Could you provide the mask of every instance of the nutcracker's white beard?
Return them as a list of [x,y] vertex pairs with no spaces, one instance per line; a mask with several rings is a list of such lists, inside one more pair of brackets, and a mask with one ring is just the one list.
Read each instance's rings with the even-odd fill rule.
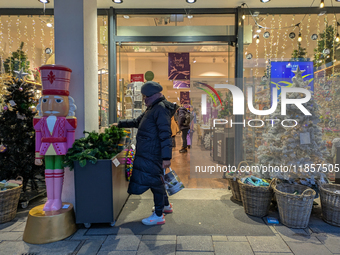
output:
[[[75,116],[75,112],[77,109],[77,108],[75,104],[74,99],[70,96],[68,96],[69,102],[69,112],[67,116]],[[37,106],[36,107],[37,112],[38,110],[38,115],[40,116],[44,116],[42,115],[41,106],[42,96],[39,100],[39,102]]]

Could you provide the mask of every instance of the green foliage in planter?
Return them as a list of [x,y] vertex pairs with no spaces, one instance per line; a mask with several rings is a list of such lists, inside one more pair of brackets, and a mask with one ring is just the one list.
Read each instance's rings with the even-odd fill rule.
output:
[[86,137],[75,140],[73,147],[69,149],[65,158],[64,165],[69,166],[71,170],[74,168],[74,161],[79,161],[80,166],[84,167],[88,161],[94,164],[100,159],[110,159],[117,155],[120,152],[118,148],[119,141],[126,135],[123,129],[113,126],[111,127],[106,129],[104,133],[90,132],[83,131],[85,132],[83,133],[88,135]]

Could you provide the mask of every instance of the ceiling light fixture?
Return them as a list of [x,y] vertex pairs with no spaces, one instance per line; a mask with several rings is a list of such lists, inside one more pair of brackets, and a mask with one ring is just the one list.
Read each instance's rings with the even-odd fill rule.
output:
[[188,15],[187,17],[188,19],[192,19],[193,17],[193,15]]
[[320,8],[324,8],[325,7],[324,0],[321,0],[320,4]]
[[119,4],[123,3],[123,0],[112,0],[113,2]]
[[259,29],[255,32],[260,33],[261,33],[261,29]]
[[191,4],[196,2],[196,0],[186,0],[186,2]]
[[256,38],[256,43],[258,44],[260,42],[260,38],[258,34]]
[[298,37],[298,42],[302,42],[302,36],[300,31]]
[[46,26],[51,28],[53,25],[52,23],[47,23]]
[[123,15],[123,16],[125,19],[129,19],[131,17],[127,15]]
[[[242,18],[244,21],[246,17],[245,12],[246,11],[243,11]],[[241,7],[243,7],[244,9],[245,3],[242,3]]]
[[195,58],[193,58],[193,63],[196,63],[197,62]]
[[259,0],[263,3],[266,3],[270,1],[271,0]]
[[37,0],[40,2],[46,4],[51,2],[48,0]]

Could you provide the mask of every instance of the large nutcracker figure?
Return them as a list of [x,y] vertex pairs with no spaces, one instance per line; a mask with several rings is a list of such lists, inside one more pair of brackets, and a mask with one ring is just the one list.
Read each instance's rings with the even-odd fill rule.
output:
[[42,82],[42,96],[37,107],[40,115],[34,118],[34,128],[36,132],[36,154],[35,165],[41,165],[43,157],[45,161],[45,177],[47,193],[47,201],[44,206],[43,211],[55,211],[60,209],[62,205],[61,197],[63,184],[64,175],[63,160],[69,148],[71,148],[75,139],[75,131],[77,124],[77,120],[75,116],[76,107],[73,98],[69,96],[69,90],[70,78],[72,70],[64,66],[56,65],[47,65],[40,67]]

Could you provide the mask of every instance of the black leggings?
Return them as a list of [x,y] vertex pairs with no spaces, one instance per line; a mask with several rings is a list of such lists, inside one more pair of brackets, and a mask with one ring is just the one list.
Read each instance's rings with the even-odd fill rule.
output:
[[183,146],[181,147],[186,148],[187,148],[187,136],[189,129],[184,129],[183,131],[182,129],[182,134]]
[[155,212],[157,216],[161,216],[163,212],[164,206],[168,206],[169,204],[169,202],[167,194],[163,185],[161,187],[153,188],[151,188],[154,198]]

